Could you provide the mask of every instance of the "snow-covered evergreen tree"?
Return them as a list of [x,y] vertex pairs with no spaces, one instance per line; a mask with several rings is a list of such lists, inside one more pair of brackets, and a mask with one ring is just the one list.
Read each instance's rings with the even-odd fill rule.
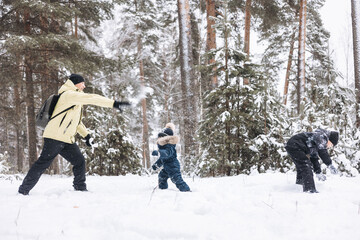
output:
[[323,1],[315,1],[308,4],[308,27],[309,33],[307,36],[307,44],[311,54],[307,59],[306,80],[306,89],[304,99],[302,102],[302,115],[297,115],[294,111],[288,110],[289,117],[292,117],[292,123],[290,128],[293,134],[303,131],[313,131],[318,128],[322,128],[326,129],[339,131],[340,135],[339,144],[331,152],[335,165],[339,166],[339,169],[349,175],[354,175],[358,174],[359,168],[359,155],[358,151],[359,135],[355,122],[356,117],[355,106],[355,92],[350,88],[340,86],[335,80],[338,74],[335,70],[331,54],[328,50],[329,49],[328,42],[330,35],[323,27],[318,9],[323,5]]
[[9,154],[6,152],[4,153],[0,153],[0,174],[3,174],[8,173],[9,169],[8,162],[9,158]]
[[[13,1],[0,1],[1,20],[0,21],[1,53],[1,65],[0,76],[8,85],[10,91],[0,100],[10,101],[5,105],[8,106],[5,124],[5,138],[11,135],[16,135],[11,143],[15,148],[3,149],[11,154],[11,159],[17,161],[17,169],[22,172],[38,158],[37,140],[42,134],[36,131],[35,120],[35,115],[42,102],[51,94],[57,92],[58,88],[71,72],[81,73],[86,77],[93,74],[103,68],[108,62],[99,54],[84,46],[87,41],[97,42],[91,32],[92,28],[98,26],[102,20],[111,17],[111,11],[112,3],[108,1],[75,1],[71,2],[57,1],[23,1],[15,0]],[[25,137],[28,144],[23,144]],[[11,128],[7,122],[12,121]],[[75,18],[77,24],[72,25]],[[21,103],[26,101],[25,105]]]
[[[241,50],[240,44],[235,44],[238,37],[234,31],[233,17],[229,16],[228,5],[224,3],[223,13],[217,19],[217,30],[223,38],[224,46],[218,49],[217,59],[219,74],[220,86],[208,93],[204,99],[204,113],[199,132],[199,140],[201,141],[202,151],[197,162],[190,164],[196,169],[197,173],[204,176],[229,175],[244,173],[250,173],[254,168],[261,172],[271,168],[287,168],[288,164],[283,164],[283,129],[286,122],[282,116],[280,97],[275,94],[274,87],[264,73],[258,72],[259,68],[246,61],[246,56]],[[244,77],[249,78],[251,84],[242,86],[239,80]]]
[[[139,154],[140,150],[136,148],[135,144],[129,133],[129,124],[130,120],[127,116],[130,110],[125,110],[121,112],[112,109],[108,109],[91,106],[87,106],[86,109],[86,116],[83,122],[89,130],[91,136],[94,140],[93,147],[89,148],[83,144],[83,150],[86,161],[89,174],[108,175],[124,175],[128,173],[136,174],[140,173],[141,167]],[[111,95],[116,97],[116,99],[122,99],[121,90],[125,90],[124,86],[118,85],[117,84],[116,91],[113,90],[114,84],[110,85],[108,81],[106,82],[109,84],[103,85],[102,89],[95,89],[94,86],[88,87],[90,91],[107,96]]]

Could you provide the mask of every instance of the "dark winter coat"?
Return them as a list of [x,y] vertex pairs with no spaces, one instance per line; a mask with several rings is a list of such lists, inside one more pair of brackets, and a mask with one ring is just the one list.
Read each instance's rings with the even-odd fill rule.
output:
[[[318,160],[318,155],[322,159],[323,163],[329,166],[332,162],[327,150],[327,142],[329,141],[330,131],[322,129],[318,129],[314,132],[306,132],[300,133],[295,135],[290,138],[286,145],[286,149],[292,151],[301,151],[310,156],[310,158],[313,163],[315,168],[316,162],[313,162]],[[314,169],[316,173],[317,169]]]
[[168,188],[167,181],[169,177],[180,191],[190,191],[189,187],[183,179],[181,175],[180,168],[180,164],[177,158],[176,145],[179,140],[179,136],[167,136],[159,138],[157,142],[160,155],[159,159],[153,164],[153,169],[155,169],[163,167],[159,174],[159,188],[164,189]]

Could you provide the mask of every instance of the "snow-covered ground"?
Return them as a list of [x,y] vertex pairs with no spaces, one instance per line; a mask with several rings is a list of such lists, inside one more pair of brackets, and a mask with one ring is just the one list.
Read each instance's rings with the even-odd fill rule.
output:
[[319,194],[303,193],[301,187],[294,184],[295,177],[294,173],[267,173],[247,176],[243,175],[234,177],[185,179],[194,192],[180,193],[171,182],[168,190],[153,190],[157,183],[157,176],[132,176],[105,177],[91,176],[87,178],[89,192],[76,192],[72,190],[72,178],[63,176],[50,176],[44,175],[29,196],[18,195],[17,190],[21,181],[0,179],[0,240],[42,239],[46,240],[67,239],[79,240],[146,239],[222,239],[297,240],[319,240],[360,239],[360,177],[351,178],[336,176],[328,176],[328,181],[316,183]]

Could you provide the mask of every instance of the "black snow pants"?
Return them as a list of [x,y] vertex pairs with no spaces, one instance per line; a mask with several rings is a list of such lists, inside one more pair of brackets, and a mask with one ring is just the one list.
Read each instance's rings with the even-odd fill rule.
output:
[[52,139],[44,138],[44,144],[43,149],[40,156],[36,162],[32,165],[30,169],[19,188],[19,192],[23,194],[28,194],[30,190],[34,187],[43,173],[51,164],[54,158],[59,154],[73,165],[73,172],[74,176],[73,187],[77,190],[86,190],[85,177],[85,159],[76,143],[70,144]]
[[287,152],[296,166],[297,176],[296,183],[298,184],[302,184],[303,186],[303,191],[306,192],[316,192],[316,190],[313,175],[313,164],[308,157],[305,152],[300,149],[295,149],[287,147],[286,148]]

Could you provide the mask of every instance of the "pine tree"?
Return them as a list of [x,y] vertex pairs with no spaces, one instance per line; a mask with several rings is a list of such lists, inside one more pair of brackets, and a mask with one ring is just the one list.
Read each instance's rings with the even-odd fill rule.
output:
[[[251,15],[252,1],[250,0],[246,0],[245,9],[245,25],[244,44],[244,51],[247,55],[247,58],[251,57],[250,56],[250,38],[251,20]],[[245,78],[243,79],[245,85],[249,84],[249,79]]]
[[[130,120],[127,116],[129,111],[123,112],[92,106],[88,106],[86,109],[86,115],[83,121],[85,125],[88,129],[92,138],[94,138],[93,148],[89,148],[83,143],[83,150],[89,174],[108,175],[124,175],[128,173],[139,174],[141,169],[139,150],[135,146],[129,133],[128,127]],[[124,86],[121,84],[115,88],[115,91],[108,87],[103,89],[97,88],[93,85],[88,86],[88,91],[107,96],[114,96],[118,99],[124,98],[121,93],[125,91]],[[108,81],[106,81],[107,85],[114,87],[115,85]],[[77,142],[82,142],[79,138]],[[103,86],[104,81],[101,82]]]
[[[204,114],[199,131],[202,152],[197,161],[189,164],[197,174],[204,176],[231,175],[243,173],[249,173],[255,168],[262,171],[272,168],[281,167],[285,168],[284,158],[278,153],[282,146],[283,126],[286,122],[281,116],[282,109],[279,96],[274,95],[274,87],[263,73],[257,72],[261,69],[250,64],[244,64],[247,58],[246,54],[239,50],[240,45],[235,45],[237,36],[234,30],[235,19],[228,10],[229,5],[225,2],[222,6],[222,13],[217,19],[217,31],[221,33],[224,43],[223,47],[217,49],[219,76],[220,83],[219,87],[209,92],[204,99]],[[250,78],[250,84],[241,86],[239,78]],[[263,144],[257,144],[262,138],[269,138],[273,141],[263,141]],[[274,157],[279,159],[274,161]]]
[[212,55],[212,50],[216,50],[216,33],[215,28],[216,6],[215,0],[207,0],[206,3],[206,7],[207,31],[206,46],[207,54],[209,54],[209,58],[206,63],[213,67],[212,68],[212,73],[207,83],[203,84],[203,87],[205,91],[215,88],[218,84],[217,76],[215,73],[217,72],[216,67],[216,66],[217,65],[213,66],[215,62],[215,57],[213,53]]
[[[104,1],[74,1],[70,4],[62,1],[19,1],[2,1],[0,5],[3,13],[0,23],[0,34],[4,37],[3,48],[3,58],[8,60],[7,72],[1,71],[2,77],[13,76],[8,82],[12,84],[10,87],[13,91],[12,95],[15,99],[14,104],[8,104],[15,114],[11,115],[20,117],[13,122],[18,136],[23,132],[28,133],[26,137],[28,142],[27,151],[29,155],[30,164],[37,159],[37,148],[36,144],[39,132],[36,132],[34,117],[36,111],[43,99],[56,91],[61,82],[65,79],[69,72],[78,72],[84,74],[91,74],[97,71],[109,62],[102,57],[83,46],[86,40],[94,40],[90,29],[99,25],[101,20],[111,16],[111,3]],[[71,19],[77,15],[79,32],[78,39],[70,35]],[[27,130],[22,130],[20,126],[24,115],[21,104],[25,100],[27,107],[26,115],[28,120]],[[22,149],[18,147],[17,152],[18,167],[21,172],[22,166],[19,152]],[[16,136],[16,145],[20,146],[22,139]],[[21,90],[25,87],[25,91],[21,97]],[[16,155],[12,152],[12,156]]]
[[179,43],[180,53],[179,57],[181,73],[182,108],[183,114],[183,121],[181,125],[184,148],[184,155],[187,157],[195,156],[197,146],[194,140],[194,137],[196,133],[197,126],[198,90],[197,92],[198,86],[194,66],[194,61],[192,51],[193,44],[192,43],[191,12],[189,0],[178,0],[178,12],[179,34]]
[[[352,22],[353,44],[354,66],[355,87],[356,91],[356,99],[357,103],[356,108],[357,112],[359,112],[360,96],[360,71],[359,64],[360,60],[359,33],[359,27],[360,23],[359,16],[360,6],[358,2],[354,0],[351,0],[351,12]],[[356,114],[356,127],[359,128],[360,126],[360,118],[359,114]]]
[[[202,144],[202,154],[198,166],[200,175],[210,175],[214,176],[219,175],[231,175],[243,173],[250,173],[254,168],[260,171],[264,171],[268,169],[280,169],[284,170],[289,169],[289,163],[284,157],[284,151],[283,147],[285,131],[287,127],[285,118],[282,113],[283,111],[279,96],[274,95],[274,88],[264,85],[267,81],[258,75],[246,75],[250,76],[251,82],[248,87],[239,87],[239,84],[235,81],[222,85],[208,94],[205,99],[205,108],[207,111],[201,124],[199,137]],[[244,73],[244,69],[237,69],[239,72]],[[243,62],[246,56],[243,56]]]
[[[145,169],[151,166],[149,155],[150,147],[154,139],[150,139],[152,128],[147,122],[151,123],[154,116],[153,102],[159,96],[159,92],[163,93],[162,83],[172,77],[169,72],[165,72],[170,68],[168,65],[172,61],[168,61],[168,57],[171,53],[166,52],[168,42],[158,40],[169,32],[161,33],[165,29],[162,24],[167,26],[173,22],[171,14],[164,9],[160,8],[151,1],[136,1],[135,5],[133,1],[119,1],[119,5],[116,9],[118,12],[116,21],[117,29],[114,35],[114,39],[110,39],[109,42],[111,49],[121,65],[120,73],[122,78],[129,84],[132,97],[136,106],[141,100],[141,108],[136,108],[132,115],[134,122],[131,126],[131,133],[133,138],[144,140],[141,142],[136,142],[138,148],[143,149],[143,160],[142,164]],[[166,14],[162,15],[165,18],[160,21],[157,15],[158,11],[162,11]],[[172,4],[168,2],[163,3],[158,1],[158,4]],[[171,36],[167,36],[167,40],[171,41]],[[169,115],[169,111],[166,111],[166,115]],[[163,112],[159,113],[163,116]],[[168,93],[164,93],[168,96]]]

